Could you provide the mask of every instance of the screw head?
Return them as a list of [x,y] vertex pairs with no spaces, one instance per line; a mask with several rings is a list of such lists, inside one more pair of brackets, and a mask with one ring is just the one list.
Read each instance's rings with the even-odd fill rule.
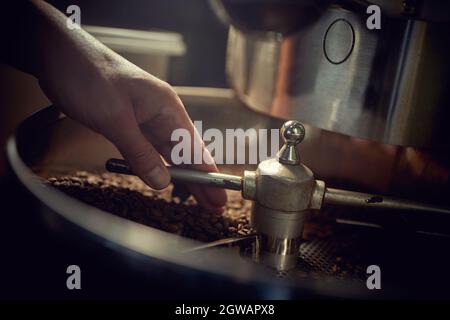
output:
[[298,144],[303,141],[303,140],[305,136],[305,129],[303,125],[298,121],[294,120],[291,120],[284,123],[281,129],[281,135],[287,144]]

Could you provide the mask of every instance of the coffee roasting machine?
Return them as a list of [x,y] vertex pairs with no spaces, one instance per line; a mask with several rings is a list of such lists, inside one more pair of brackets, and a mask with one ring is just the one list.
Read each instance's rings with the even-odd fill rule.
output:
[[[336,279],[328,273],[326,279],[299,276],[307,264],[319,272],[330,269],[334,243],[306,242],[302,238],[304,222],[309,218],[331,212],[336,223],[344,228],[344,242],[359,243],[364,248],[352,246],[354,258],[367,249],[369,257],[360,265],[380,264],[393,274],[383,296],[407,296],[402,280],[396,281],[401,258],[414,265],[413,270],[444,270],[449,263],[441,252],[437,259],[433,254],[449,245],[450,227],[450,136],[445,128],[449,118],[450,56],[450,6],[446,1],[274,0],[212,0],[211,4],[219,17],[230,25],[226,70],[232,89],[177,88],[192,119],[202,119],[209,127],[224,128],[235,126],[237,113],[244,127],[261,128],[281,128],[283,144],[276,158],[263,161],[240,172],[209,174],[170,167],[173,181],[198,183],[241,191],[243,197],[253,201],[252,223],[257,233],[229,242],[251,242],[251,259],[245,259],[222,247],[225,241],[203,245],[117,218],[42,186],[31,169],[59,165],[89,169],[102,167],[107,158],[107,170],[132,175],[126,163],[115,158],[118,154],[104,139],[59,114],[56,108],[50,107],[34,115],[24,122],[8,145],[8,155],[13,168],[20,181],[45,205],[45,220],[53,229],[80,228],[88,233],[87,240],[108,245],[126,260],[139,261],[130,265],[144,273],[162,261],[171,265],[171,269],[183,274],[189,269],[201,273],[203,282],[222,283],[225,277],[233,287],[245,286],[249,292],[257,291],[264,297],[337,296],[342,297],[366,297],[371,294],[361,279]],[[381,9],[381,29],[368,29],[366,22],[370,15],[366,10],[372,4]],[[430,244],[434,247],[419,260],[416,253]],[[382,246],[387,252],[369,255]],[[38,130],[47,135],[35,135]]]
[[[450,186],[448,170],[449,164],[450,135],[445,131],[446,121],[450,115],[450,94],[446,91],[450,84],[450,66],[447,60],[450,55],[450,5],[443,1],[250,1],[223,0],[214,2],[219,16],[231,23],[227,56],[227,74],[237,95],[252,109],[282,119],[295,119],[323,129],[384,144],[431,149],[442,156],[444,182],[439,193],[447,194]],[[311,194],[309,208],[321,208],[321,201],[364,207],[379,201],[392,209],[414,210],[413,206],[400,202],[388,204],[380,197],[328,190],[317,181],[313,191],[302,189],[302,195]],[[297,162],[285,159],[298,157],[291,150],[294,138],[285,136],[286,142],[278,157],[279,163],[289,166]],[[285,234],[280,236],[286,242],[282,245],[273,240],[266,244],[266,250],[277,252],[289,252],[289,231],[285,228]],[[282,206],[284,196],[289,197],[292,186],[284,188],[271,181],[266,183],[284,191],[276,193],[277,203]],[[380,25],[372,29],[367,22],[373,11],[367,10],[375,5],[379,10]],[[260,223],[261,232],[268,225],[277,230],[282,223]],[[285,124],[287,132],[300,124],[290,121]],[[264,214],[254,213],[256,226]],[[277,163],[267,171],[280,173]],[[295,181],[302,181],[307,174],[300,174]],[[261,163],[258,172],[264,172],[265,165]],[[263,184],[264,178],[256,178],[257,183]],[[450,210],[442,208],[442,214],[448,214]],[[266,203],[261,211],[272,207]],[[287,203],[294,205],[294,196]],[[269,233],[274,239],[281,235]],[[271,196],[263,195],[266,202]],[[257,212],[260,205],[254,205]]]

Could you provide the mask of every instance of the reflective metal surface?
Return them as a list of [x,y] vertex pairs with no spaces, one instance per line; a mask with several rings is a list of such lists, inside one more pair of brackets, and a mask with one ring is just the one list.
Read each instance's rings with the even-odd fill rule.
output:
[[274,31],[284,34],[288,34],[294,32],[299,29],[316,21],[332,0],[243,0],[210,0],[212,7],[220,19],[226,23],[230,22],[239,28],[244,31]]
[[[243,198],[254,201],[252,208],[251,218],[252,226],[259,235],[259,241],[253,256],[255,260],[279,271],[287,271],[293,269],[297,266],[298,254],[303,236],[303,227],[312,209],[321,210],[323,205],[339,205],[390,210],[402,210],[406,215],[410,211],[421,211],[428,214],[435,213],[450,215],[450,209],[411,201],[386,197],[379,195],[329,188],[325,188],[325,183],[314,179],[313,173],[301,163],[296,147],[305,139],[305,128],[299,121],[291,120],[284,123],[281,129],[280,134],[284,142],[277,154],[276,158],[265,160],[259,163],[256,171],[244,171],[244,177],[220,173],[208,173],[169,166],[168,168],[172,181],[186,183],[194,183],[242,191]],[[109,159],[106,163],[106,169],[113,172],[124,174],[133,174],[131,169],[124,160],[116,159]]]
[[323,203],[331,205],[342,205],[363,208],[369,208],[389,210],[399,210],[403,211],[407,214],[409,212],[420,211],[438,214],[450,215],[450,209],[429,204],[420,203],[409,200],[396,199],[379,195],[343,190],[332,188],[325,188],[323,196]]
[[300,163],[300,158],[297,152],[297,145],[302,142],[305,136],[305,129],[301,123],[297,121],[288,121],[284,123],[281,129],[281,135],[284,140],[284,143],[282,147],[279,151],[277,156],[279,162],[284,164],[295,165]]
[[450,30],[450,23],[434,23],[398,17],[383,16],[381,30],[367,30],[366,25],[367,15],[354,13],[338,7],[330,7],[316,22],[287,37],[282,37],[272,33],[244,33],[230,26],[227,59],[227,71],[231,84],[241,99],[252,109],[283,119],[296,119],[323,129],[389,144],[440,148],[450,146],[450,136],[446,131],[446,122],[450,115],[449,103],[450,71],[448,60],[450,49],[448,37]]
[[[211,172],[203,172],[196,170],[192,170],[174,167],[175,166],[167,166],[172,182],[180,181],[183,182],[195,183],[233,190],[242,190],[242,177],[234,175]],[[107,161],[105,166],[108,171],[122,174],[133,175],[132,171],[128,164],[124,160],[111,158]]]

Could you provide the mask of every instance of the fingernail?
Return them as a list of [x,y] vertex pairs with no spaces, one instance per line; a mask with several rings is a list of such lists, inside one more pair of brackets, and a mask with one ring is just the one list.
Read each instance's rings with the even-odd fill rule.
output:
[[156,166],[148,173],[144,176],[145,182],[153,188],[158,189],[158,190],[167,187],[170,182],[170,177],[166,170],[162,169],[160,166]]

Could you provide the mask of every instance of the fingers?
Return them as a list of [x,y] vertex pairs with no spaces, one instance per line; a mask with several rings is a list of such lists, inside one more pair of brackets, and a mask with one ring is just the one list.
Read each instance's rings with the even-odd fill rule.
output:
[[225,204],[227,199],[225,191],[221,189],[213,187],[206,187],[192,184],[188,186],[189,191],[196,197],[197,203],[208,211],[212,213],[219,214],[223,213]]
[[159,153],[150,143],[141,132],[132,114],[129,117],[125,117],[116,123],[114,133],[111,134],[109,138],[117,147],[125,159],[130,165],[134,173],[135,173],[148,185],[153,188],[158,190],[167,187],[170,182],[170,176],[167,169],[164,164]]
[[[227,196],[224,190],[220,188],[216,188],[207,186],[199,186],[196,189],[194,185],[193,194],[195,192],[202,195],[208,203],[205,203],[204,206],[214,207],[216,212],[222,212],[223,208],[222,207],[226,204]],[[213,160],[212,156],[209,152],[204,146],[200,137],[196,129],[194,127],[194,139],[197,139],[196,143],[202,143],[201,153],[202,151],[203,160],[204,160],[202,164],[194,164],[190,165],[190,168],[201,171],[212,172],[217,172],[219,171]]]
[[[196,184],[187,184],[186,186],[190,193],[194,195],[199,205],[211,212],[219,214],[224,211],[224,207],[227,201],[227,196],[225,190],[209,186],[204,186]],[[209,172],[219,172],[215,164],[207,164],[205,163],[203,164],[184,166],[195,170]],[[159,149],[166,159],[170,159],[171,147],[167,145],[159,147]]]
[[[132,91],[134,97],[133,101],[135,108],[137,121],[143,125],[147,137],[149,137],[154,144],[156,148],[164,157],[168,162],[172,162],[171,157],[172,146],[177,143],[170,140],[175,129],[187,129],[190,134],[192,146],[191,151],[193,160],[195,151],[194,142],[203,147],[201,149],[204,160],[209,159],[201,164],[188,164],[183,166],[191,169],[208,172],[219,172],[209,152],[205,149],[201,138],[196,130],[181,101],[174,91],[169,87],[164,88],[166,95],[161,95],[158,103],[153,99],[148,88],[135,86]],[[189,190],[195,197],[200,205],[210,211],[217,212],[222,212],[227,200],[226,192],[222,189],[195,185],[192,184],[187,186]],[[159,108],[155,115],[153,108]]]

